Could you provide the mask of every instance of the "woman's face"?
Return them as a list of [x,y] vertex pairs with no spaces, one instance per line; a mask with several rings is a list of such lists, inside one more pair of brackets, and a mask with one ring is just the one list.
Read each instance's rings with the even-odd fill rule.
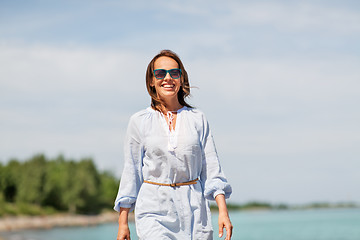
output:
[[[169,73],[167,73],[164,79],[157,79],[153,77],[151,86],[155,87],[158,97],[163,100],[170,100],[175,97],[177,101],[177,94],[180,89],[181,85],[181,78],[175,79],[172,78]],[[157,59],[154,63],[154,70],[157,69],[163,69],[168,70],[176,68],[179,68],[178,63],[173,59],[169,57],[163,56]]]

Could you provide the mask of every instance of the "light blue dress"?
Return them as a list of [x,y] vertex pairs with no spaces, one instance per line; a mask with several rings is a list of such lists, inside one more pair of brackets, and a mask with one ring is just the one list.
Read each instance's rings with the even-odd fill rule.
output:
[[[130,118],[124,146],[125,162],[118,193],[115,202],[114,210],[119,211],[121,207],[135,209],[135,217],[136,229],[139,239],[153,240],[166,239],[212,239],[211,215],[208,200],[214,200],[216,195],[223,193],[227,199],[233,190],[227,181],[219,163],[215,146],[208,123],[203,113],[199,110],[186,107],[181,108],[177,113],[175,131],[170,131],[163,114],[149,107],[135,114]],[[190,181],[197,178],[200,180],[195,184],[175,187],[156,185],[142,182],[146,180],[158,183],[178,183]]]

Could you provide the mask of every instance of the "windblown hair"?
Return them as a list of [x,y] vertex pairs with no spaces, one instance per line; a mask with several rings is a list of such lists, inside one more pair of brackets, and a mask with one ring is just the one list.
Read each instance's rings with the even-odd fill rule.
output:
[[149,64],[147,68],[146,75],[146,84],[148,92],[151,97],[151,107],[156,110],[161,112],[161,106],[165,104],[164,103],[158,96],[155,87],[151,86],[151,84],[153,80],[154,74],[153,75],[154,69],[154,64],[157,59],[164,56],[169,57],[173,59],[177,62],[180,69],[181,69],[181,73],[180,82],[181,86],[178,93],[178,99],[179,103],[183,106],[186,106],[192,108],[192,106],[188,104],[184,99],[190,95],[190,86],[187,73],[180,59],[177,55],[177,54],[173,52],[170,50],[163,50],[153,58]]

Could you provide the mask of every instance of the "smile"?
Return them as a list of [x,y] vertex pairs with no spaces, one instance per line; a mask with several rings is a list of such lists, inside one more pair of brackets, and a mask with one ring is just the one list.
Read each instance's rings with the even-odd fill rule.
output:
[[172,88],[176,86],[173,84],[162,84],[161,87],[166,88]]

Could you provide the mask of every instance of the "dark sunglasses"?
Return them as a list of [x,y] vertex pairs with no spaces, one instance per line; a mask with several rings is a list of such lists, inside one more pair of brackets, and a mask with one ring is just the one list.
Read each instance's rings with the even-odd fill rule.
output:
[[175,68],[173,69],[168,70],[162,69],[155,69],[154,71],[154,75],[156,79],[164,79],[168,72],[170,74],[171,78],[176,79],[180,78],[181,74],[181,69]]

